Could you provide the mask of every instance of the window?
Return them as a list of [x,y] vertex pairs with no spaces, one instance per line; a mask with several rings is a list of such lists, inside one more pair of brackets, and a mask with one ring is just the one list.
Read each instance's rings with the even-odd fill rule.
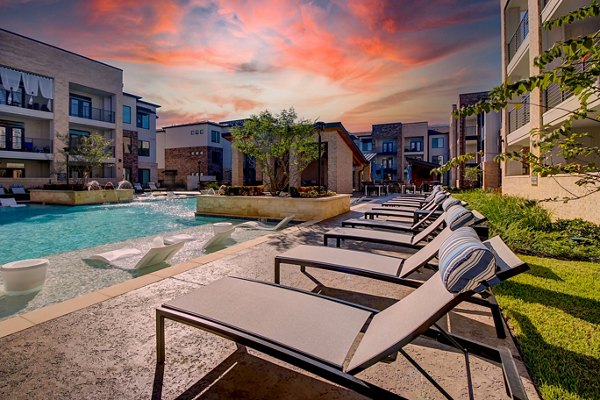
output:
[[362,141],[362,151],[372,151],[372,141]]
[[123,139],[123,153],[126,154],[131,154],[132,150],[132,142],[131,137],[128,137],[124,136]]
[[409,138],[405,143],[405,152],[422,152],[423,150],[423,138],[421,137],[417,137],[413,138]]
[[444,146],[444,138],[442,137],[438,137],[440,138],[432,138],[432,148],[443,148]]
[[203,134],[203,129],[198,129],[194,130],[191,130],[191,135],[199,135]]
[[383,160],[383,164],[384,168],[393,168],[394,164],[394,159],[392,158],[388,158]]
[[128,167],[124,168],[124,179],[130,182],[131,182],[131,168],[126,168]]
[[221,154],[219,151],[213,151],[211,155],[212,159],[212,163],[220,165],[222,163],[222,159]]
[[394,152],[394,142],[384,142],[383,145],[383,152]]
[[76,149],[79,145],[79,143],[82,137],[89,136],[91,132],[87,131],[73,129],[69,129],[69,149]]
[[150,156],[150,143],[149,141],[145,141],[141,140],[143,141],[139,141],[138,153],[138,157],[139,156],[147,157]]
[[148,169],[138,169],[138,182],[140,182],[143,186],[147,184],[150,180],[150,170]]
[[431,162],[435,164],[442,165],[443,165],[444,161],[444,159],[443,155],[436,155],[431,157]]
[[131,107],[129,106],[123,105],[123,123],[130,124],[131,124]]
[[7,135],[6,136],[7,131],[7,128],[3,126],[0,126],[0,149],[6,149],[7,147],[7,139],[6,141]]
[[220,132],[214,130],[212,131],[211,132],[211,142],[216,143],[220,143],[220,139],[221,137]]
[[73,116],[82,118],[91,119],[92,115],[92,111],[91,98],[70,94],[70,116]]
[[149,125],[150,115],[147,113],[142,112],[138,111],[137,113],[137,117],[136,126],[139,128],[145,129],[149,129]]

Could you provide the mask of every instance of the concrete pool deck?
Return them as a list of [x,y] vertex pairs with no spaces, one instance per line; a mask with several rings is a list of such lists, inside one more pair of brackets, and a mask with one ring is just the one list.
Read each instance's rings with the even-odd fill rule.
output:
[[[21,318],[32,327],[20,331],[13,327],[13,332],[0,339],[0,398],[21,399],[91,399],[102,398],[127,399],[150,398],[154,399],[229,398],[266,399],[298,398],[307,399],[360,399],[364,397],[284,363],[251,350],[247,354],[236,352],[234,343],[203,331],[171,322],[166,327],[166,362],[163,367],[155,364],[155,308],[165,302],[228,275],[233,275],[269,281],[273,280],[273,256],[301,243],[322,245],[322,232],[371,205],[360,203],[351,213],[317,224],[304,224],[242,243],[123,283],[70,301],[75,308],[65,312],[60,309],[64,303],[56,305],[56,310],[40,309],[37,315]],[[296,267],[283,266],[282,284],[309,290],[318,289],[323,293],[382,309],[408,294],[411,289],[355,276],[309,269],[309,273],[323,285],[318,286]],[[460,352],[427,339],[418,339],[406,348],[407,352],[420,363],[457,399],[467,396],[464,360]],[[511,338],[497,340],[489,310],[475,305],[462,304],[440,321],[441,325],[458,334],[492,345],[506,345],[513,351],[529,398],[538,398]],[[401,356],[390,364],[380,363],[359,374],[361,378],[410,398],[439,398],[440,394]],[[506,399],[500,366],[472,356],[471,365],[476,398]],[[361,245],[379,253],[395,254],[390,246]],[[0,322],[0,332],[4,334],[9,327],[7,321]]]

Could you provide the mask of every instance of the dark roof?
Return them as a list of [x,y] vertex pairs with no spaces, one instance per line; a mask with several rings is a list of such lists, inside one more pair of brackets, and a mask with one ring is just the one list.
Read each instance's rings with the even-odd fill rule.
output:
[[220,127],[224,127],[224,126],[218,123],[206,120],[205,121],[201,121],[189,123],[180,124],[162,127],[162,129],[165,129],[177,127],[193,126],[197,125],[206,124]]
[[438,168],[440,165],[422,160],[416,158],[410,157],[405,157],[406,161],[411,164],[413,165],[420,166],[426,168],[432,168],[430,169]]
[[135,95],[130,93],[124,92],[123,91],[123,95],[131,97],[138,99],[140,99],[143,97]]
[[77,53],[49,44],[17,33],[0,28],[0,32],[1,31],[21,37],[49,47],[68,53],[102,65],[118,70],[122,72],[123,70],[119,68],[113,66],[90,58]]
[[434,129],[428,129],[428,135],[447,135],[450,133],[448,132],[441,132]]
[[143,103],[154,107],[159,108],[162,106],[160,105],[143,100],[141,100],[138,98],[137,102]]

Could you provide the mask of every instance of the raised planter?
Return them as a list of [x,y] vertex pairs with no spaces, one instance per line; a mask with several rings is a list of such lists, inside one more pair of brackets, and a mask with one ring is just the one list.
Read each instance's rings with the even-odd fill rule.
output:
[[232,196],[204,195],[196,196],[197,202],[196,215],[210,215],[281,219],[293,214],[296,220],[304,221],[330,218],[350,210],[350,194],[339,194],[331,197],[315,198],[301,198],[261,196]]
[[30,198],[31,202],[48,204],[71,205],[82,205],[125,202],[133,201],[134,189],[101,190],[86,190],[82,191],[64,190],[40,190],[32,189],[30,192]]

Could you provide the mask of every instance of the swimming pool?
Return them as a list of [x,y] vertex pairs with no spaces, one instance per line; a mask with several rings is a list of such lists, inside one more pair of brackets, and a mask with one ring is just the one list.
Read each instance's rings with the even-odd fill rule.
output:
[[0,207],[0,241],[2,249],[0,253],[0,264],[25,258],[36,258],[141,237],[154,235],[158,233],[175,231],[226,220],[224,218],[195,216],[196,198],[185,198],[102,205],[78,206],[61,206],[30,204],[26,207],[18,208]]

